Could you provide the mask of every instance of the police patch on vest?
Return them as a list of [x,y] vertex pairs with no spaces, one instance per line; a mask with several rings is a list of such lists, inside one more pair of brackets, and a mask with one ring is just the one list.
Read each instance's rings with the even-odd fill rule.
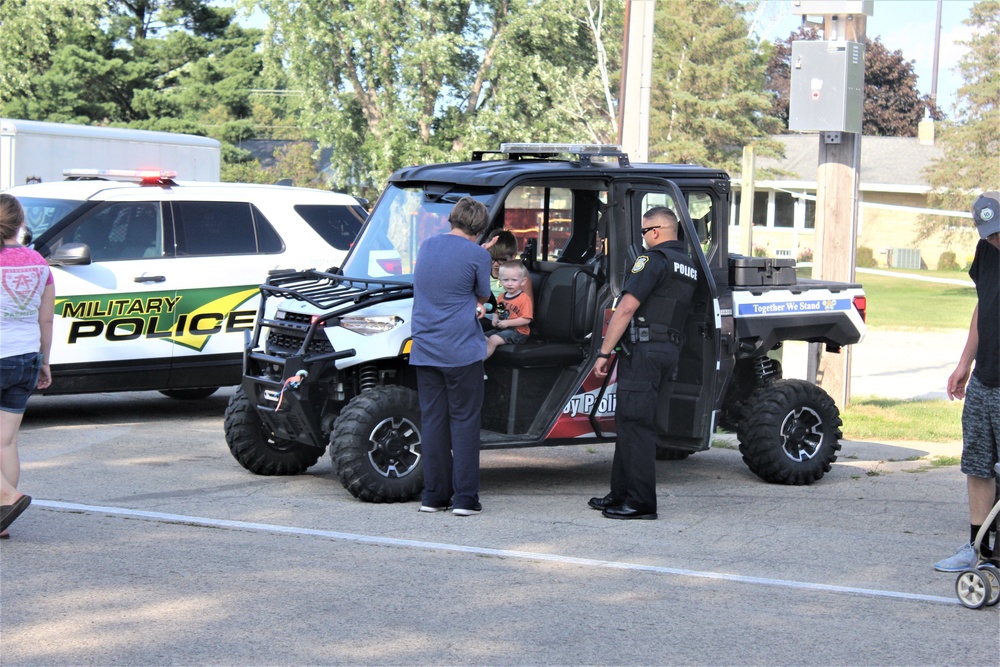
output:
[[649,259],[646,255],[640,255],[636,260],[632,268],[631,273],[636,273],[641,272],[644,268]]

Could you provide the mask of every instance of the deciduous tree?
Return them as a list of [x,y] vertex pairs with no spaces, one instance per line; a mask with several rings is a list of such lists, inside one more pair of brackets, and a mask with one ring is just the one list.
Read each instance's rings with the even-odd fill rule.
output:
[[[871,136],[916,136],[918,125],[927,111],[935,121],[944,118],[943,112],[931,103],[930,95],[920,95],[913,61],[906,60],[900,50],[891,51],[877,38],[866,39],[865,56],[865,75],[863,113],[863,134]],[[790,79],[791,43],[797,40],[817,40],[821,34],[814,28],[801,28],[786,39],[776,41],[767,67],[766,88],[772,95],[772,113],[782,120],[784,130],[788,128]]]
[[[1000,0],[982,0],[974,4],[965,23],[973,28],[973,35],[966,43],[968,50],[957,66],[964,82],[958,89],[954,121],[944,124],[939,141],[945,154],[929,166],[927,176],[933,189],[929,196],[930,206],[944,210],[967,211],[976,195],[983,191],[1000,189],[1000,38]],[[924,232],[954,224],[954,218],[934,217],[929,220]]]
[[[607,110],[607,82],[614,65],[600,58],[596,43],[609,39],[601,21],[620,14],[622,0],[419,0],[411,2],[388,2],[384,0],[257,0],[255,4],[268,15],[272,32],[268,41],[290,67],[291,85],[302,92],[304,119],[321,144],[334,147],[334,167],[338,184],[380,184],[391,170],[410,164],[465,157],[472,148],[494,148],[500,140],[583,141],[612,136],[615,116]],[[621,42],[616,38],[603,55],[619,52]]]

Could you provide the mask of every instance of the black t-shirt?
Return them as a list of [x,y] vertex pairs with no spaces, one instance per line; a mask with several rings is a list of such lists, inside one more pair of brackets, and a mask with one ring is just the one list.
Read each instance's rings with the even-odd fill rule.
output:
[[985,385],[991,387],[1000,387],[1000,251],[982,238],[977,246],[975,256],[969,274],[976,286],[978,301],[978,344],[973,374]]

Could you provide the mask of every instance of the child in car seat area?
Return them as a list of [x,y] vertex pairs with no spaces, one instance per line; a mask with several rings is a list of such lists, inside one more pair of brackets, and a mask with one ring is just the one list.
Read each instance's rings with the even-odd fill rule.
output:
[[504,230],[500,230],[493,233],[484,246],[490,253],[492,261],[491,276],[491,288],[492,296],[487,312],[493,312],[497,300],[504,291],[499,279],[498,269],[503,263],[516,259],[517,255],[517,240],[511,232]]
[[497,307],[492,316],[492,327],[485,332],[487,339],[487,359],[491,356],[498,346],[509,343],[516,344],[525,342],[530,332],[530,324],[533,318],[533,302],[531,296],[525,290],[525,286],[528,281],[528,272],[521,260],[507,261],[499,267],[498,276],[504,291],[497,299]]

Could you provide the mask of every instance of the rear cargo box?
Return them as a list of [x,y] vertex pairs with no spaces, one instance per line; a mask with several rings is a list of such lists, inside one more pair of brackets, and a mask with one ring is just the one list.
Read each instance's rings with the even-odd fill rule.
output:
[[778,258],[750,257],[738,255],[729,255],[729,275],[730,285],[735,287],[744,286],[781,286],[794,285],[796,281],[795,259],[789,258]]

